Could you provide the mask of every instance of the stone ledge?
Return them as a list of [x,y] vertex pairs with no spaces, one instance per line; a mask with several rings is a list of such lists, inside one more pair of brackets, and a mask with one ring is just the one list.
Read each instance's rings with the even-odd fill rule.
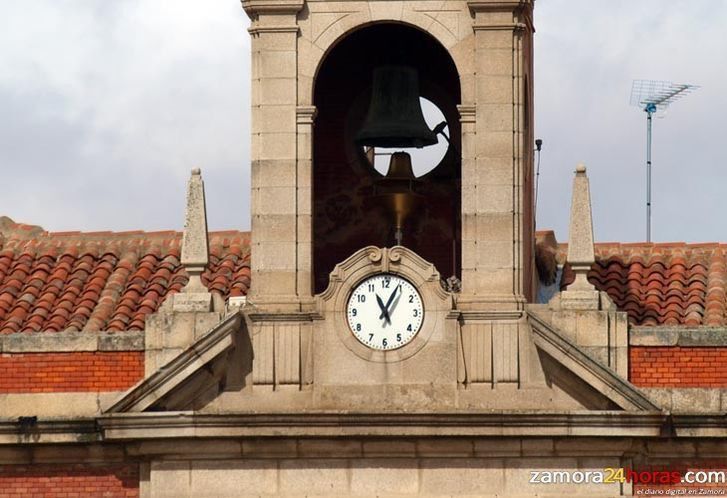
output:
[[6,353],[70,352],[104,351],[144,351],[144,331],[110,332],[100,331],[98,332],[23,332],[4,335],[0,335],[0,353]]
[[[553,437],[560,436],[628,437],[660,437],[668,427],[679,437],[679,421],[662,412],[646,412],[632,413],[620,411],[578,412],[503,412],[493,412],[423,414],[401,413],[379,413],[375,414],[328,412],[302,413],[252,413],[229,415],[206,415],[189,412],[107,413],[97,419],[105,440],[154,439],[166,439],[178,437],[181,432],[205,438],[290,437],[347,438],[361,437],[385,439],[397,437],[472,437],[507,436]],[[701,426],[705,429],[704,436],[713,438],[715,425],[723,424],[723,416],[700,415],[694,421],[690,418],[689,429],[696,429],[691,437],[702,437]]]
[[685,346],[692,347],[727,346],[727,328],[723,327],[671,327],[667,326],[635,327],[632,326],[629,335],[629,344],[632,346]]
[[723,413],[727,412],[727,388],[642,388],[642,390],[647,396],[664,409],[677,414],[690,414]]

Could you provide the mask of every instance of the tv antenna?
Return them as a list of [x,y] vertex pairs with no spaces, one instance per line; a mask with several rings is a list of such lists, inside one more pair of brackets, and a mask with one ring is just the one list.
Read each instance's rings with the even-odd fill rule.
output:
[[677,84],[665,81],[649,80],[634,80],[631,93],[630,104],[640,108],[647,113],[647,141],[646,164],[647,187],[646,198],[646,241],[651,243],[651,186],[652,164],[651,156],[652,140],[652,116],[658,112],[665,112],[670,105],[700,87],[689,84]]

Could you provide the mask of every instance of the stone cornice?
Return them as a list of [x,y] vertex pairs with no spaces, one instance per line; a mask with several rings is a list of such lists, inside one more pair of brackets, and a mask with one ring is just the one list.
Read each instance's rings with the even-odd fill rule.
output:
[[478,12],[495,11],[513,11],[522,8],[531,8],[534,4],[534,0],[468,0],[467,3],[470,11],[474,13]]
[[102,331],[96,332],[86,331],[70,332],[64,331],[62,332],[24,332],[0,335],[0,353],[24,353],[57,352],[118,351],[144,351],[144,331],[108,332]]
[[[618,436],[659,437],[673,421],[664,413],[635,413],[606,411],[557,413],[526,412],[450,413],[426,414],[394,413],[321,413],[285,414],[253,413],[241,415],[208,415],[180,412],[108,415],[97,419],[106,440],[173,438],[183,434],[193,433],[198,437],[430,437],[529,436]],[[709,416],[702,416],[705,426],[712,426]]]
[[101,433],[94,419],[71,419],[73,420],[37,421],[30,423],[19,421],[0,421],[0,445],[34,444],[53,443],[61,444],[66,443],[91,443],[101,440]]
[[727,346],[727,328],[723,327],[684,327],[652,326],[636,327],[632,326],[629,335],[629,344],[633,346],[674,346],[697,347],[722,347]]
[[242,7],[249,16],[252,17],[261,14],[297,14],[303,7],[306,1],[302,0],[242,0]]
[[[200,439],[236,439],[273,437],[304,438],[362,438],[366,439],[423,437],[430,441],[449,438],[478,438],[563,437],[570,440],[595,437],[606,440],[631,437],[663,442],[667,451],[665,437],[707,442],[727,437],[727,421],[723,414],[677,415],[649,412],[634,413],[614,411],[588,412],[579,411],[560,413],[530,412],[449,413],[431,414],[387,413],[300,413],[274,414],[266,413],[205,415],[188,412],[156,412],[106,415],[93,419],[42,421],[25,427],[18,421],[0,421],[0,446],[10,445],[67,444],[153,440]],[[720,444],[722,454],[727,454],[727,446]]]

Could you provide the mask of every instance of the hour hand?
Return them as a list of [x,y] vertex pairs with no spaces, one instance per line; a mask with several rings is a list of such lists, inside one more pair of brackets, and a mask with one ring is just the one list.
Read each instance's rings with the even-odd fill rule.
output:
[[391,320],[387,309],[382,300],[377,293],[376,296],[377,302],[382,312],[382,313],[379,318],[385,318],[386,321],[390,324],[391,324]]

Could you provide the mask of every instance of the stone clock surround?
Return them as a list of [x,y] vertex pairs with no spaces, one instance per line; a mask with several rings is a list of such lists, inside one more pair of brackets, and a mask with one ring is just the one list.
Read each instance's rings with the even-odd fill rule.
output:
[[[317,298],[319,313],[332,319],[332,327],[326,327],[334,330],[337,338],[352,352],[363,360],[378,363],[396,363],[410,358],[422,349],[433,337],[433,342],[441,342],[446,316],[453,308],[452,296],[441,288],[440,275],[432,265],[404,247],[399,246],[392,248],[383,248],[369,247],[362,249],[337,266],[331,275],[329,287]],[[356,339],[350,331],[346,319],[346,305],[349,296],[357,284],[366,278],[380,273],[391,273],[408,279],[420,293],[425,311],[422,326],[418,333],[409,343],[398,349],[387,351],[380,351],[369,348]],[[332,339],[326,336],[326,343]]]

